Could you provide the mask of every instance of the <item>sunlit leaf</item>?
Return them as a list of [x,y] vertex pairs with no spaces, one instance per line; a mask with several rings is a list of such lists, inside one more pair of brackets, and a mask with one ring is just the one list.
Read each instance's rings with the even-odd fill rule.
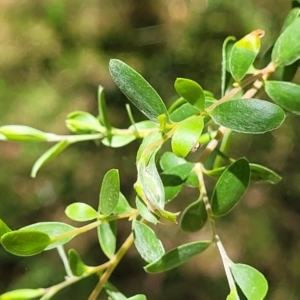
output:
[[42,296],[46,291],[46,289],[40,288],[38,289],[19,289],[11,291],[5,293],[0,295],[0,300],[20,300],[35,299],[38,297]]
[[205,207],[205,205],[202,199],[201,199],[192,203],[187,207],[185,209],[182,214],[180,225],[181,229],[188,232],[195,232],[201,229],[205,224],[207,220],[207,213]]
[[117,205],[119,199],[120,185],[119,172],[115,169],[110,169],[105,175],[103,179],[99,197],[99,212],[105,215],[110,215],[113,211],[114,209]]
[[111,59],[109,65],[110,72],[113,79],[117,85],[120,89],[126,96],[144,115],[154,122],[158,121],[157,116],[164,114],[168,117],[168,113],[164,103],[161,98],[158,94],[153,88],[142,76],[129,66],[123,62],[119,60],[115,59]]
[[78,202],[70,204],[66,209],[65,212],[68,217],[73,220],[82,222],[83,221],[87,221],[95,219],[100,216],[99,215],[98,212],[92,207],[89,205],[85,203],[79,202]]
[[[0,221],[0,237],[6,233],[10,232],[11,230],[5,223],[1,218]],[[1,239],[0,242],[1,244]]]
[[231,267],[231,271],[234,278],[236,282],[244,293],[248,300],[263,300],[267,294],[268,288],[268,284],[265,278],[259,271],[252,267],[244,264],[238,264],[232,263],[230,267]]
[[114,134],[114,135],[107,137],[103,138],[101,141],[104,145],[109,147],[116,148],[122,147],[130,143],[136,139],[137,138],[135,134],[131,134],[123,135]]
[[133,209],[128,202],[124,195],[120,192],[119,195],[118,203],[117,204],[113,211],[113,213],[124,213],[129,212]]
[[116,223],[115,221],[112,221],[108,222],[104,222],[97,227],[98,238],[100,246],[103,252],[109,259],[112,258],[115,253],[116,247]]
[[282,27],[281,32],[282,32],[298,18],[300,17],[300,8],[294,8],[290,10],[285,18],[284,23]]
[[198,242],[194,242],[182,245],[178,247],[173,249],[165,254],[160,258],[154,262],[149,264],[144,267],[145,271],[149,273],[159,273],[167,271],[176,267],[184,263],[193,257],[199,254],[208,248],[211,243],[210,241],[200,241]]
[[72,273],[76,276],[80,276],[84,273],[90,268],[84,264],[76,250],[72,249],[71,248],[68,252],[68,259],[69,263]]
[[141,256],[146,262],[150,263],[157,260],[158,259],[163,255],[164,255],[165,251],[161,241],[158,238],[153,230],[147,225],[139,221],[135,220],[133,224],[134,242],[137,249],[137,250]]
[[177,128],[172,137],[171,145],[173,153],[180,157],[184,157],[188,155],[191,150],[195,145],[197,143],[200,136],[202,132],[204,124],[203,119],[203,117],[197,117],[189,119],[188,119],[179,124]]
[[231,289],[230,293],[227,297],[226,300],[240,300],[239,296],[236,289]]
[[269,97],[276,103],[283,108],[287,110],[296,114],[300,114],[300,85],[291,82],[277,81],[266,81],[265,84],[265,90]]
[[233,163],[223,172],[218,181],[215,187],[213,194],[211,198],[211,203],[212,211],[215,216],[220,216],[225,214],[229,212],[238,202],[245,192],[248,186],[250,178],[250,169],[248,161],[244,158],[242,158],[237,160]]
[[46,233],[34,230],[28,230],[22,230],[12,231],[2,235],[1,239],[1,243],[4,248],[9,252],[15,255],[20,256],[31,256],[40,253],[45,250],[47,246],[51,243],[50,237]]
[[31,177],[36,177],[37,172],[47,163],[57,156],[60,153],[69,146],[70,143],[66,140],[62,141],[60,141],[60,142],[56,144],[48,150],[41,156],[39,158],[34,164],[31,173]]
[[187,161],[183,158],[176,156],[173,152],[165,151],[160,158],[160,166],[164,172],[174,167],[187,163]]
[[273,63],[277,66],[285,66],[291,64],[300,58],[300,18],[298,17],[295,21],[284,30],[276,41],[272,53],[272,59]]
[[284,111],[278,105],[265,101],[257,99],[241,99],[237,100],[233,100],[224,102],[217,106],[211,111],[209,113],[215,122],[220,125],[231,129],[234,131],[246,133],[257,134],[264,133],[278,128],[284,120],[285,116]]

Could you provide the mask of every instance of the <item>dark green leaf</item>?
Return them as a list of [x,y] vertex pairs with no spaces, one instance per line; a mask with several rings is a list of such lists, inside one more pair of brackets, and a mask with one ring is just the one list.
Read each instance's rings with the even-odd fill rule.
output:
[[195,232],[201,229],[205,224],[207,220],[207,214],[203,200],[198,200],[192,203],[183,211],[180,224],[181,229],[188,232]]
[[257,99],[240,99],[238,100],[233,100],[224,102],[217,106],[211,111],[209,113],[215,122],[220,125],[231,129],[238,132],[258,134],[273,130],[279,127],[284,120],[285,116],[284,111],[277,105],[269,102]]
[[[22,230],[29,231],[27,230],[38,231],[47,234],[51,239],[51,244],[44,250],[49,250],[54,248],[60,245],[62,245],[70,241],[75,235],[76,234],[72,234],[72,231],[76,228],[68,224],[60,222],[39,222],[41,223],[37,223],[29,225],[20,229],[19,231],[24,231]],[[64,236],[61,239],[60,236]]]
[[208,248],[211,243],[210,241],[202,241],[198,242],[194,242],[182,245],[168,252],[156,261],[144,267],[145,271],[149,273],[159,273],[167,271],[176,267],[184,263],[190,259],[194,256],[199,254]]
[[150,227],[143,223],[139,221],[135,220],[133,224],[134,242],[137,249],[137,250],[141,256],[146,262],[150,263],[157,260],[158,259],[163,255],[164,255],[165,251],[161,241],[158,239],[155,233]]
[[215,216],[220,216],[225,214],[229,212],[237,203],[243,195],[248,187],[250,176],[250,169],[248,161],[244,158],[242,158],[237,160],[233,163],[223,172],[218,181],[215,187],[211,200],[212,211]]
[[104,91],[103,87],[99,85],[98,90],[98,111],[99,113],[98,118],[103,126],[109,131],[111,130],[111,126],[108,115],[107,110],[105,98]]
[[119,199],[120,185],[119,174],[118,170],[114,169],[110,169],[105,175],[103,179],[99,197],[99,212],[105,215],[110,215],[113,211],[117,205]]
[[254,61],[260,49],[260,38],[264,35],[264,31],[260,30],[255,30],[238,41],[234,44],[231,50],[229,60],[229,65],[232,76],[239,83],[247,73]]
[[170,114],[170,117],[173,122],[179,122],[184,120],[189,117],[190,117],[199,113],[199,110],[190,104],[188,103],[184,103],[184,104],[180,106],[176,109]]
[[22,125],[6,125],[0,127],[0,134],[1,134],[6,137],[5,138],[5,139],[15,141],[47,141],[48,137],[52,135],[51,134],[43,132],[34,128]]
[[37,289],[20,289],[7,292],[1,295],[0,294],[0,299],[3,300],[21,300],[34,299],[43,295],[46,291],[45,289],[41,288]]
[[115,220],[110,222],[105,222],[101,224],[97,227],[98,238],[100,245],[101,248],[104,254],[110,259],[112,258],[115,253],[116,247],[116,224]]
[[264,276],[257,270],[250,266],[243,264],[236,264],[232,263],[231,268],[232,274],[236,282],[244,293],[248,300],[263,300],[267,294],[268,288],[268,284]]
[[184,78],[177,78],[175,82],[175,88],[178,94],[182,97],[189,103],[199,110],[199,111],[203,111],[204,109],[205,97],[204,92],[201,86],[196,82],[192,80]]
[[137,209],[142,217],[143,218],[147,221],[151,223],[157,224],[159,217],[151,212],[145,203],[143,202],[139,196],[136,196],[136,205]]
[[71,248],[68,252],[68,257],[69,263],[72,273],[76,276],[80,276],[84,273],[90,268],[84,264],[76,250],[72,249]]
[[296,114],[300,114],[300,85],[294,83],[281,81],[266,81],[265,84],[265,88],[266,92],[271,99],[276,103],[283,108]]
[[298,17],[295,21],[284,30],[276,41],[272,53],[272,60],[275,66],[285,66],[291,64],[300,58],[300,18]]
[[203,117],[196,117],[194,118],[188,119],[179,124],[172,137],[171,146],[172,146],[172,150],[176,155],[180,157],[184,157],[187,156],[192,149],[196,144],[202,132],[204,124],[203,119]]
[[83,221],[87,221],[95,219],[100,216],[99,215],[98,212],[92,207],[85,203],[78,202],[70,204],[66,209],[65,212],[68,217],[73,220],[82,222]]
[[135,106],[147,117],[154,122],[158,122],[157,116],[164,114],[168,116],[167,110],[161,98],[158,94],[153,88],[142,76],[129,66],[123,62],[116,59],[110,60],[109,67],[112,78],[120,89]]
[[279,183],[281,181],[282,177],[272,170],[264,166],[252,163],[250,163],[251,176],[251,180],[254,181],[265,181],[270,183],[275,184]]
[[48,150],[41,156],[39,158],[35,163],[32,169],[31,173],[31,177],[33,177],[35,178],[37,173],[40,169],[42,167],[47,163],[57,156],[60,153],[69,146],[70,143],[66,140],[62,141],[60,141],[60,142],[56,144]]
[[31,256],[40,253],[45,250],[47,246],[51,243],[50,237],[46,233],[34,230],[28,230],[24,230],[12,231],[5,234],[1,237],[1,242],[6,251],[18,256]]
[[[0,221],[0,237],[6,233],[10,232],[11,230],[4,222],[1,218]],[[1,243],[1,239],[0,241]]]

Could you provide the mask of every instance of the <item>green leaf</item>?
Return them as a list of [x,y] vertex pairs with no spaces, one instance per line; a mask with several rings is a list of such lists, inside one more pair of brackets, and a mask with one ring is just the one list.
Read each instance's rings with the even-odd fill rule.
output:
[[98,212],[92,207],[86,203],[76,202],[67,206],[66,210],[65,211],[66,214],[70,219],[81,222],[86,221],[92,220],[98,218],[99,216]]
[[[38,231],[42,233],[47,234],[51,239],[51,245],[47,246],[45,250],[49,250],[54,248],[60,245],[62,245],[68,242],[74,237],[77,235],[72,233],[76,228],[68,224],[60,222],[40,222],[38,223],[32,224],[22,228],[18,230],[21,231],[26,231],[30,230],[34,231]],[[64,236],[61,239],[60,236]]]
[[[12,231],[5,223],[1,218],[0,221],[0,239],[3,234],[4,236],[4,234]],[[1,243],[1,239],[0,241]]]
[[4,137],[5,135],[6,140],[17,141],[37,141],[35,142],[43,141],[47,141],[48,137],[53,135],[52,134],[46,133],[31,127],[26,126],[22,125],[5,125],[0,127],[0,135],[1,133]]
[[145,295],[139,294],[134,296],[133,296],[127,299],[130,300],[147,300],[147,297]]
[[192,203],[183,211],[180,224],[181,229],[188,232],[195,232],[201,229],[205,224],[207,220],[207,213],[205,207],[205,205],[202,199],[200,199]]
[[199,110],[190,104],[189,103],[185,103],[173,111],[170,115],[171,120],[174,122],[179,122],[184,120],[194,115],[199,114]]
[[142,200],[139,196],[136,196],[136,205],[137,209],[142,217],[143,218],[147,221],[154,224],[157,224],[159,217],[151,212],[147,206]]
[[272,170],[264,166],[258,164],[250,163],[251,176],[251,180],[254,181],[265,181],[270,183],[275,184],[279,183],[281,181],[282,177]]
[[229,62],[230,71],[235,81],[240,82],[247,73],[254,61],[260,49],[260,39],[264,34],[264,30],[255,30],[244,37],[240,40],[235,43],[232,48],[230,53]]
[[157,123],[149,120],[145,120],[145,121],[138,122],[133,124],[134,125],[130,125],[128,129],[136,131],[136,134],[139,135],[139,131],[143,131],[144,130],[157,128]]
[[84,111],[75,111],[73,112],[72,112],[67,115],[66,124],[69,130],[75,133],[80,134],[84,134],[88,133],[97,132],[103,133],[105,132],[105,128],[100,124],[98,119],[89,113]]
[[239,296],[236,289],[231,289],[230,293],[227,297],[226,300],[240,300]]
[[183,158],[177,156],[172,152],[166,151],[168,152],[164,152],[160,158],[160,166],[164,172],[174,167],[187,163],[187,161]]
[[133,224],[134,242],[137,250],[141,256],[146,262],[150,263],[157,260],[158,259],[163,255],[165,254],[165,251],[161,241],[158,239],[155,233],[150,227],[143,223],[139,221],[135,220]]
[[285,117],[284,111],[277,105],[269,102],[257,99],[240,99],[238,100],[233,100],[224,102],[216,106],[213,110],[208,112],[214,121],[219,125],[232,129],[232,131],[255,134],[259,134],[276,129],[281,125]]
[[72,273],[76,276],[80,276],[84,273],[90,268],[84,264],[76,250],[72,249],[71,248],[68,252],[68,259],[69,263]]
[[286,17],[283,25],[281,31],[282,32],[289,26],[298,18],[300,17],[300,8],[293,8],[293,9],[289,11]]
[[105,215],[110,215],[113,211],[117,205],[119,199],[120,187],[119,172],[115,169],[110,169],[105,175],[103,179],[99,197],[99,212]]
[[38,254],[45,250],[47,246],[51,243],[50,237],[46,233],[34,230],[18,230],[16,231],[12,231],[5,234],[1,238],[1,242],[6,251],[18,256],[30,256]]
[[238,264],[232,263],[230,267],[231,267],[231,271],[234,278],[236,282],[244,293],[248,300],[263,300],[267,294],[268,288],[268,284],[264,276],[257,270],[250,266],[243,264]]
[[215,216],[220,216],[225,214],[229,212],[238,202],[245,192],[249,184],[250,176],[250,169],[248,161],[244,158],[242,158],[237,160],[233,163],[223,172],[218,181],[215,187],[211,200],[212,211]]
[[60,142],[56,144],[48,150],[41,156],[39,158],[34,164],[34,165],[31,172],[31,177],[35,178],[37,173],[40,169],[42,167],[47,163],[57,156],[60,153],[69,146],[70,143],[66,140],[62,141],[60,141]]
[[97,227],[98,238],[100,246],[104,254],[110,259],[114,256],[116,249],[116,223],[115,221],[111,221],[109,222],[105,222],[101,224]]
[[0,300],[19,300],[34,299],[43,295],[46,291],[46,289],[40,288],[38,289],[19,289],[7,292],[1,295],[0,296]]
[[106,282],[104,286],[105,289],[111,300],[127,300],[127,296],[126,298],[114,285],[109,282]]
[[130,143],[135,140],[137,138],[135,134],[122,135],[114,134],[114,135],[107,137],[103,138],[101,141],[105,146],[115,148],[119,148],[124,146]]
[[132,211],[133,209],[128,202],[124,195],[120,192],[119,195],[118,203],[117,204],[113,211],[113,213],[117,214],[122,213],[124,213]]
[[272,60],[275,66],[285,66],[291,64],[300,58],[300,18],[298,18],[284,30],[276,41],[272,53]]
[[158,122],[157,116],[164,114],[169,118],[167,110],[164,103],[161,98],[158,94],[153,88],[142,76],[129,66],[123,62],[116,59],[111,59],[109,65],[111,75],[116,84],[120,89],[133,104],[147,117],[154,122]]
[[265,84],[265,90],[269,97],[277,104],[283,108],[291,112],[296,114],[300,114],[300,85],[294,83],[281,81],[266,81]]
[[144,267],[145,271],[149,273],[159,273],[167,271],[176,267],[184,263],[193,257],[199,254],[208,248],[211,243],[210,241],[200,241],[198,242],[194,242],[182,245],[178,247],[173,249],[165,254],[160,258],[154,262],[149,264]]
[[200,136],[202,132],[204,126],[203,117],[197,117],[189,119],[188,119],[179,124],[172,137],[171,145],[173,153],[180,157],[184,157],[188,155],[191,150],[195,145],[197,143]]
[[98,118],[103,126],[109,131],[111,130],[111,126],[108,115],[107,110],[105,98],[104,92],[104,88],[100,85],[99,84],[98,91]]
[[189,103],[200,111],[204,111],[204,107],[205,97],[204,92],[201,86],[196,82],[192,80],[184,78],[177,78],[175,82],[175,88],[178,94],[182,97]]

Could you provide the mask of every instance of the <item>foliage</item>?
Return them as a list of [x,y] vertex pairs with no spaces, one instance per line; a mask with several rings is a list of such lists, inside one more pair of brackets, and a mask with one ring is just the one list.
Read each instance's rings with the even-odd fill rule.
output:
[[[238,41],[231,37],[224,42],[221,86],[222,94],[219,100],[211,91],[206,91],[195,81],[185,78],[178,78],[174,85],[179,97],[168,109],[156,90],[134,69],[121,60],[111,59],[109,66],[110,74],[118,87],[127,97],[149,120],[135,122],[130,110],[126,110],[132,125],[125,129],[115,128],[109,119],[102,86],[98,90],[98,117],[84,111],[75,111],[67,115],[66,124],[72,135],[58,135],[22,125],[5,125],[0,127],[0,139],[4,141],[50,142],[55,144],[39,158],[33,166],[31,176],[35,177],[41,168],[72,144],[91,140],[109,147],[122,147],[137,139],[143,139],[136,156],[137,178],[134,187],[136,195],[136,208],[132,207],[121,191],[118,169],[111,169],[104,175],[100,190],[98,210],[83,202],[75,202],[66,207],[65,215],[76,222],[90,222],[78,228],[62,222],[38,222],[13,231],[1,218],[0,223],[1,244],[6,251],[17,256],[31,256],[56,248],[62,258],[66,271],[66,280],[47,288],[14,290],[1,295],[0,299],[49,299],[66,287],[92,275],[98,276],[99,280],[88,300],[96,299],[104,289],[111,299],[146,299],[145,295],[139,294],[128,298],[109,282],[112,273],[133,243],[141,257],[146,263],[144,270],[150,273],[158,273],[170,270],[184,263],[213,245],[217,247],[224,267],[229,287],[227,299],[239,299],[240,291],[250,300],[264,299],[268,290],[268,284],[263,274],[249,265],[231,262],[220,237],[216,220],[229,213],[238,203],[248,188],[250,181],[262,181],[276,183],[280,180],[280,176],[267,167],[251,163],[245,158],[230,157],[225,150],[228,136],[234,131],[249,134],[262,134],[279,128],[285,120],[285,110],[298,114],[300,110],[299,99],[300,86],[285,79],[269,80],[275,73],[293,64],[299,64],[300,19],[298,9],[294,8],[287,18],[282,31],[274,45],[268,66],[257,70],[253,65],[260,50],[260,40],[265,33],[261,30],[255,30]],[[165,224],[176,226],[180,212],[168,211],[168,203],[174,200],[184,186],[198,191],[198,198],[185,207],[180,218],[180,228],[187,232],[196,232],[208,225],[212,237],[208,240],[198,240],[180,245],[166,252],[163,243],[154,230],[159,226]],[[108,259],[105,263],[95,266],[86,265],[75,249],[69,249],[67,259],[62,246],[77,236],[93,229],[97,230],[100,248]],[[118,248],[116,225],[122,218],[132,222],[132,230],[123,244]],[[218,179],[211,194],[207,188],[208,176]],[[273,102],[261,99],[259,92],[264,89]],[[195,160],[191,154],[198,151],[201,155]],[[227,85],[228,77],[235,82]],[[169,142],[171,151],[165,150]],[[207,164],[210,159],[214,163]]]

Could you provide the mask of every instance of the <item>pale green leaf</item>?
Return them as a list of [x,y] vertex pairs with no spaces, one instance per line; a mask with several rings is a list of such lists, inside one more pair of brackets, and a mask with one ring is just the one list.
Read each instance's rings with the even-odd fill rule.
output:
[[68,259],[69,263],[72,273],[76,276],[80,276],[84,273],[90,268],[84,264],[76,250],[72,249],[71,248],[68,252]]
[[73,220],[82,222],[83,221],[87,221],[95,219],[100,216],[99,215],[98,212],[92,207],[89,205],[85,203],[80,202],[76,202],[67,206],[67,208],[65,210],[66,215],[71,219]]
[[38,297],[42,296],[46,291],[46,289],[40,288],[38,289],[19,289],[11,291],[5,293],[0,295],[0,300],[20,300],[35,299]]
[[116,247],[116,223],[115,221],[112,221],[108,222],[104,222],[97,227],[98,238],[100,246],[104,254],[110,259],[112,258],[115,253]]

